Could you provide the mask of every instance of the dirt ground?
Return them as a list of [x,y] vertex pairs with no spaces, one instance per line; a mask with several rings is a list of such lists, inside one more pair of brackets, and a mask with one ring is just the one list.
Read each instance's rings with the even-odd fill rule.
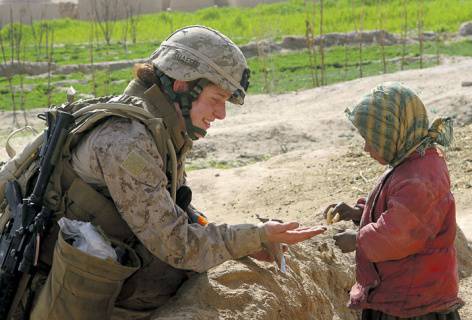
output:
[[[259,159],[270,159],[231,169],[210,169],[190,171],[188,180],[195,193],[195,205],[200,208],[214,221],[231,223],[256,222],[256,215],[286,220],[297,220],[309,225],[322,223],[321,212],[326,205],[340,201],[351,203],[368,192],[373,186],[377,177],[385,168],[367,157],[362,151],[362,141],[344,116],[343,111],[381,81],[400,81],[417,91],[427,107],[431,120],[436,116],[450,115],[456,122],[455,145],[447,152],[453,190],[457,205],[457,221],[467,238],[472,241],[472,117],[472,87],[461,87],[462,81],[472,80],[472,60],[461,59],[431,69],[408,71],[366,78],[316,89],[274,96],[261,95],[249,97],[247,104],[243,107],[230,107],[226,120],[215,124],[210,130],[208,139],[196,143],[194,161],[210,161],[221,164],[250,163]],[[470,277],[461,281],[461,297],[470,304],[461,311],[463,319],[472,319],[472,282]],[[332,239],[326,242],[332,246]]]
[[362,140],[344,115],[345,108],[351,106],[377,84],[386,81],[399,81],[417,91],[428,109],[430,120],[440,116],[450,115],[455,121],[455,144],[447,153],[454,193],[456,197],[458,223],[472,241],[472,146],[472,87],[462,87],[461,83],[472,78],[472,59],[457,59],[440,66],[428,69],[407,71],[366,78],[315,89],[275,96],[261,95],[250,96],[243,107],[229,106],[226,119],[215,123],[204,140],[195,143],[191,164],[203,162],[226,166],[243,163],[248,165],[230,169],[207,169],[190,171],[188,180],[196,194],[194,202],[214,220],[221,222],[254,222],[256,214],[287,220],[296,219],[306,223],[322,222],[318,214],[328,203],[340,201],[351,202],[364,195],[371,189],[377,176],[385,169],[362,152]]
[[[366,78],[310,90],[279,95],[250,95],[243,107],[228,107],[226,120],[214,123],[206,139],[196,143],[189,161],[192,167],[213,167],[188,172],[188,181],[194,192],[194,204],[213,221],[221,223],[234,223],[257,222],[256,215],[289,221],[296,220],[308,225],[323,224],[321,212],[326,205],[340,201],[351,203],[368,192],[373,186],[377,177],[385,168],[367,157],[362,151],[362,141],[342,113],[377,84],[386,81],[400,81],[417,91],[427,107],[431,120],[437,116],[449,115],[456,120],[455,145],[447,151],[452,184],[457,206],[457,221],[468,240],[472,240],[472,115],[472,87],[461,87],[462,81],[472,81],[472,59],[455,58],[440,66],[422,70],[413,70]],[[196,277],[189,281],[175,299],[173,307],[163,308],[158,319],[245,319],[249,314],[251,319],[356,319],[357,315],[344,307],[348,290],[353,280],[353,255],[342,255],[334,245],[331,236],[338,230],[350,226],[346,223],[330,226],[326,234],[312,241],[293,247],[289,254],[289,266],[296,274],[280,275],[271,264],[260,263],[250,259],[226,263],[203,276]],[[460,311],[464,320],[472,320],[472,276],[461,280],[461,297],[469,304]],[[0,116],[1,130],[6,131],[11,121],[11,114],[3,112]],[[191,302],[198,306],[199,317],[195,317]],[[20,137],[16,142],[22,144],[28,138]],[[2,151],[0,158],[5,160],[6,154]]]

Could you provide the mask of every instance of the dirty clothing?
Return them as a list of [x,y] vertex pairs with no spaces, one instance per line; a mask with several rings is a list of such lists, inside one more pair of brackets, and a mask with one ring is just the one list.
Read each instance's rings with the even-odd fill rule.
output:
[[439,311],[453,310],[463,303],[458,297],[458,273],[454,241],[456,232],[455,203],[450,187],[450,180],[443,154],[436,148],[426,149],[424,156],[416,152],[395,168],[387,170],[369,196],[364,208],[357,239],[356,262],[356,283],[351,290],[349,306],[354,308],[378,310],[396,317],[416,317]]
[[376,310],[369,310],[371,309],[362,311],[362,320],[460,320],[460,316],[457,310],[449,312],[441,313],[437,312],[433,313],[430,313],[426,315],[415,317],[405,318],[401,318],[393,316],[388,315]]

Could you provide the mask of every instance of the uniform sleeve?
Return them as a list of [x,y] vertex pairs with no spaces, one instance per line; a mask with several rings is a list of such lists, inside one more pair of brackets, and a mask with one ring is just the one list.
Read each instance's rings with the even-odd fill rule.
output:
[[116,121],[101,132],[93,148],[100,169],[106,185],[115,204],[122,217],[129,225],[134,233],[147,249],[161,260],[177,268],[202,272],[227,260],[236,259],[261,250],[264,237],[264,230],[253,224],[228,225],[224,224],[220,225],[210,224],[204,227],[197,224],[189,224],[187,216],[182,210],[175,205],[169,193],[166,189],[167,179],[163,169],[163,161],[151,137],[141,123],[127,120]]
[[419,252],[425,247],[426,243],[438,233],[444,219],[444,211],[438,203],[443,198],[437,192],[433,183],[416,178],[391,183],[387,203],[387,209],[375,223],[368,224],[361,228],[357,237],[357,250],[361,250],[371,262],[377,262],[400,259]]

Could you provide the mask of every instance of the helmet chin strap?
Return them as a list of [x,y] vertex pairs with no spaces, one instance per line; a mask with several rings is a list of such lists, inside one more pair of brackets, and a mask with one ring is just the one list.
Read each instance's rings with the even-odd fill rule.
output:
[[203,138],[207,133],[205,130],[194,125],[191,120],[190,111],[192,107],[192,102],[196,100],[203,90],[204,87],[211,82],[206,79],[200,79],[194,87],[190,90],[183,92],[175,92],[173,89],[173,84],[170,78],[158,69],[155,70],[156,75],[160,81],[164,91],[169,96],[172,101],[177,103],[180,107],[185,123],[187,133],[192,140],[196,140],[199,138],[197,134]]

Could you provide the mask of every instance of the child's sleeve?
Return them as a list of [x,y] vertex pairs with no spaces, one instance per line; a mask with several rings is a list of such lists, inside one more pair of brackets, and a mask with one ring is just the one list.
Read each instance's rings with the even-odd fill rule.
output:
[[[364,211],[366,203],[366,197],[361,197],[363,198],[359,198],[354,206],[356,208],[358,208]],[[354,224],[358,226],[360,223],[360,219],[358,220],[352,220]]]
[[453,201],[451,192],[441,194],[437,190],[441,188],[431,182],[416,178],[395,182],[388,188],[387,209],[375,223],[368,224],[360,229],[357,238],[357,249],[362,251],[370,261],[377,262],[400,259],[421,251],[429,240],[434,238],[439,231],[449,207]]

